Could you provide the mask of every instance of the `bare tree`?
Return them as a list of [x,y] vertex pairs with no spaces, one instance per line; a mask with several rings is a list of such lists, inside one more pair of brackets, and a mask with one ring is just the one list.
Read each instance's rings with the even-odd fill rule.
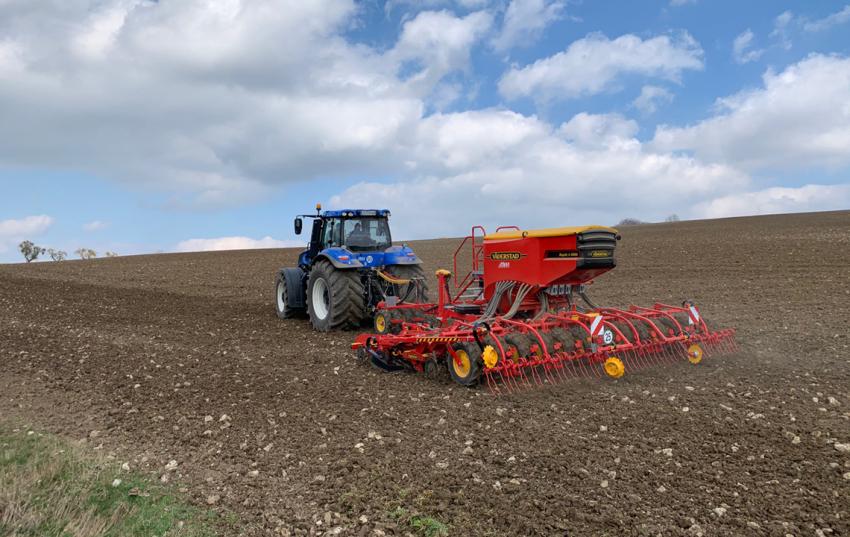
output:
[[635,218],[624,218],[616,225],[619,226],[628,226],[644,224],[645,222]]
[[60,250],[50,248],[46,251],[53,261],[64,261],[67,256],[67,252]]
[[81,259],[86,260],[95,258],[98,256],[94,250],[86,248],[78,248],[75,252]]
[[45,253],[45,249],[36,245],[29,240],[25,240],[19,244],[19,249],[24,257],[27,263],[29,263],[38,258],[41,254]]
[[665,220],[665,222],[679,222],[680,220],[679,216],[676,214],[670,214]]

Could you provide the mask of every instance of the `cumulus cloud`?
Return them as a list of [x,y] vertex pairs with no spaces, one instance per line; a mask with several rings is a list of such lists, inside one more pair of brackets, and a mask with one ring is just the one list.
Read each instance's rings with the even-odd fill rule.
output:
[[661,36],[645,39],[629,34],[611,40],[600,34],[592,34],[571,44],[566,50],[523,67],[515,67],[508,71],[499,82],[499,91],[505,98],[512,99],[529,96],[545,100],[564,99],[596,94],[611,90],[621,76],[629,74],[678,82],[684,70],[699,70],[703,68],[703,51],[697,42],[688,34],[684,32],[676,36]]
[[634,120],[630,120],[619,114],[597,114],[579,113],[560,126],[559,132],[565,139],[580,147],[592,148],[617,147],[626,144],[639,144],[634,138],[640,128]]
[[45,232],[52,225],[54,221],[52,217],[45,215],[36,215],[18,219],[14,219],[0,220],[0,252],[5,252],[11,247],[15,246],[21,241],[34,239]]
[[809,32],[818,32],[827,30],[835,26],[850,22],[850,4],[844,6],[844,8],[821,19],[804,23],[803,28]]
[[725,196],[700,204],[695,211],[695,215],[706,218],[715,218],[761,214],[770,214],[847,209],[850,205],[850,185],[807,185],[800,187],[773,187],[758,191]]
[[175,246],[175,251],[182,252],[235,250],[252,249],[283,248],[303,246],[303,242],[295,241],[287,241],[277,240],[267,236],[260,239],[256,239],[240,236],[183,240]]
[[762,49],[752,49],[754,34],[749,28],[736,37],[733,42],[733,58],[738,64],[743,64],[758,60],[765,51]]
[[471,47],[489,29],[492,22],[491,16],[486,11],[479,11],[460,18],[447,11],[433,12],[421,12],[413,19],[404,23],[398,42],[386,57],[401,69],[411,66],[411,61],[416,67],[413,73],[405,77],[408,84],[418,88],[425,93],[447,74],[464,68],[468,64]]
[[171,192],[172,205],[222,206],[259,199],[280,183],[349,174],[364,175],[390,173],[405,160],[397,145],[421,120],[432,92],[445,75],[466,69],[470,48],[483,37],[492,20],[487,12],[474,12],[462,17],[446,12],[422,12],[404,24],[395,47],[384,51],[348,42],[342,35],[358,14],[354,0],[297,1],[291,0],[150,2],[146,0],[78,0],[71,2],[36,2],[10,0],[0,4],[0,100],[4,105],[4,117],[0,125],[0,165],[71,169]]
[[[0,98],[5,113],[0,126],[0,166],[47,167],[84,172],[167,191],[173,207],[227,205],[260,198],[285,182],[328,178],[393,177],[393,181],[360,183],[332,198],[336,205],[387,206],[395,211],[397,237],[424,237],[462,232],[470,223],[544,225],[572,222],[614,222],[627,213],[658,219],[674,211],[685,216],[696,204],[752,189],[746,158],[709,136],[704,141],[688,133],[699,126],[660,129],[651,145],[637,139],[638,123],[618,114],[577,114],[561,125],[501,108],[442,113],[471,90],[466,83],[472,51],[493,36],[493,18],[482,0],[432,2],[402,20],[396,41],[380,48],[352,42],[346,31],[358,22],[358,7],[353,0],[187,0],[180,2],[151,2],[147,0],[88,0],[58,1],[0,0]],[[588,35],[554,56],[508,71],[498,85],[504,97],[569,98],[616,90],[626,77],[679,82],[684,72],[703,68],[703,50],[687,33],[654,37]],[[754,144],[757,159],[785,145],[746,137],[748,105],[760,110],[750,122],[778,138],[797,132],[805,148],[831,139],[836,162],[842,162],[840,127],[847,100],[836,87],[842,80],[842,70],[804,91],[794,79],[808,73],[769,75],[765,88],[724,99],[716,119],[728,117],[736,145]],[[270,238],[226,237],[183,241],[180,250],[286,246],[291,244]],[[646,84],[634,106],[645,112],[669,98],[662,87]],[[830,100],[828,117],[820,108],[798,110],[794,101]],[[787,92],[797,96],[780,106],[758,92]],[[789,120],[771,122],[757,114],[773,111]],[[538,31],[519,23],[519,34]],[[551,7],[563,2],[525,4]]]
[[566,5],[565,1],[557,0],[511,0],[506,10],[500,32],[492,40],[493,48],[497,51],[503,52],[519,45],[528,46],[538,38],[545,28],[562,17]]
[[769,70],[763,75],[763,87],[742,92],[717,100],[717,115],[685,128],[662,126],[658,128],[651,146],[658,151],[692,151],[703,160],[729,163],[746,169],[821,168],[836,168],[850,164],[850,57],[813,55],[777,73]]
[[[748,185],[749,178],[737,170],[720,164],[704,165],[692,158],[658,154],[648,151],[633,137],[637,125],[621,116],[581,114],[556,129],[538,119],[503,110],[492,110],[431,116],[423,122],[423,148],[430,150],[434,165],[415,180],[386,183],[366,182],[355,185],[331,199],[331,206],[386,205],[393,208],[394,219],[407,238],[440,236],[461,233],[469,224],[480,223],[491,227],[519,222],[527,226],[586,222],[613,223],[629,210],[660,218],[673,207],[690,207],[694,200],[710,199]],[[421,218],[423,208],[427,208],[428,218]]]
[[648,85],[643,86],[639,95],[631,104],[645,115],[650,115],[655,113],[660,106],[672,102],[674,95],[668,90],[660,86]]

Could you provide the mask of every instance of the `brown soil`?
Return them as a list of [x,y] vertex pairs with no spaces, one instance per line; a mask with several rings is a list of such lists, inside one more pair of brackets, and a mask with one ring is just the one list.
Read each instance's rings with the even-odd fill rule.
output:
[[[184,483],[195,502],[238,514],[239,520],[223,527],[225,533],[255,535],[276,534],[406,535],[416,514],[448,523],[451,535],[816,535],[850,535],[850,454],[835,447],[850,442],[850,287],[850,213],[841,212],[639,226],[623,229],[618,269],[598,280],[591,295],[600,303],[619,306],[694,299],[717,326],[737,326],[742,352],[733,356],[639,372],[617,381],[580,380],[504,398],[407,373],[387,374],[357,363],[348,347],[354,333],[317,334],[302,320],[279,321],[271,304],[275,268],[295,263],[295,250],[162,255],[0,267],[0,416],[79,439],[134,466]],[[455,239],[413,243],[430,270],[450,265]],[[175,472],[164,469],[171,459],[179,462]]]

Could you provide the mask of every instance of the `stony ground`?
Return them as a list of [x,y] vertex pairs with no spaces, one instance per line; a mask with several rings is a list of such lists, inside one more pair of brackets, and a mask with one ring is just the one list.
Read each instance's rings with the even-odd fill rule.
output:
[[[348,347],[354,333],[316,334],[301,320],[281,321],[274,316],[272,290],[275,268],[295,262],[295,250],[141,256],[91,261],[0,266],[0,419],[22,421],[81,441],[166,480],[183,483],[198,504],[228,513],[222,532],[237,535],[396,535],[438,533],[444,523],[451,535],[850,535],[850,212],[640,226],[624,229],[617,270],[597,280],[592,296],[609,306],[694,299],[717,325],[738,327],[741,352],[733,356],[639,372],[617,381],[583,380],[503,397],[409,374],[386,374],[356,363]],[[449,266],[456,240],[433,240],[413,244],[430,269]]]

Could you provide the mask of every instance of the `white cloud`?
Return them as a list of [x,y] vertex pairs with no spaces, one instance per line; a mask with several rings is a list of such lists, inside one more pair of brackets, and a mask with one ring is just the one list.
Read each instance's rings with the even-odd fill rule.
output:
[[650,115],[655,113],[661,105],[671,103],[675,96],[669,91],[662,87],[651,85],[646,85],[642,87],[640,95],[631,104],[645,115]]
[[482,11],[472,13],[460,19],[447,11],[434,12],[428,11],[419,13],[414,19],[405,22],[397,44],[386,56],[402,70],[413,62],[417,64],[414,73],[404,77],[407,83],[426,93],[447,74],[465,68],[469,61],[471,47],[490,27],[492,19],[488,12]]
[[46,231],[53,224],[54,220],[52,217],[45,215],[36,215],[18,219],[14,219],[0,220],[0,252],[5,252],[11,247],[16,245],[23,240],[33,240]]
[[175,250],[179,252],[206,251],[240,250],[247,249],[283,248],[303,246],[304,243],[299,241],[287,241],[277,240],[267,236],[260,239],[238,236],[226,237],[199,239],[193,239],[185,240],[177,244]]
[[728,163],[748,169],[835,168],[850,165],[850,58],[835,56],[812,55],[778,74],[768,70],[763,77],[763,88],[744,91],[717,101],[718,114],[689,127],[658,127],[652,145],[656,151],[689,150],[703,160]]
[[811,32],[817,32],[826,30],[834,26],[844,24],[850,21],[850,4],[844,6],[844,8],[821,19],[814,21],[806,22],[803,26],[804,30]]
[[774,21],[774,28],[770,35],[770,36],[779,40],[780,46],[786,50],[788,50],[793,46],[788,35],[788,27],[794,19],[794,14],[790,11],[785,11],[776,17]]
[[429,167],[410,179],[389,183],[359,183],[331,199],[331,206],[385,205],[393,210],[396,234],[400,239],[458,234],[473,224],[481,223],[491,228],[497,225],[517,223],[527,226],[590,222],[613,223],[628,213],[661,218],[673,208],[682,215],[697,200],[709,199],[749,185],[747,176],[725,165],[704,165],[693,159],[649,152],[633,136],[637,124],[620,116],[580,114],[556,129],[538,119],[503,110],[491,110],[431,116],[422,125],[420,154],[414,154],[416,162],[431,161]]
[[742,193],[721,197],[699,205],[696,209],[696,215],[705,218],[716,218],[762,214],[770,214],[847,209],[850,205],[850,183],[841,185],[807,185],[800,187],[773,187],[758,191]]
[[528,46],[536,40],[547,26],[561,18],[566,5],[566,1],[558,0],[511,0],[504,15],[502,27],[498,35],[493,38],[492,45],[496,51],[506,51],[518,45]]
[[634,138],[640,128],[634,120],[630,120],[619,114],[597,114],[579,113],[559,127],[559,133],[566,139],[579,147],[591,148],[619,147],[636,144],[639,148],[639,142]]
[[470,10],[488,7],[492,2],[492,0],[386,0],[384,4],[384,11],[388,17],[396,8],[408,10],[404,15],[407,15],[418,10],[429,10],[441,7],[450,7]]
[[512,99],[527,96],[548,100],[564,99],[596,94],[612,89],[621,75],[632,74],[678,82],[684,70],[701,70],[703,52],[698,43],[687,33],[682,33],[675,37],[660,36],[644,40],[637,36],[629,34],[611,40],[600,34],[592,34],[571,44],[566,50],[522,68],[513,68],[504,75],[499,83],[499,91],[505,98]]
[[99,231],[107,228],[110,225],[106,222],[98,220],[93,221],[83,225],[83,229],[90,232]]
[[[390,173],[405,160],[396,146],[420,121],[443,77],[467,69],[470,49],[483,38],[492,21],[488,12],[475,12],[461,18],[446,12],[423,12],[405,23],[397,43],[387,51],[348,42],[342,35],[359,14],[353,0],[300,1],[296,0],[192,0],[156,3],[145,0],[34,2],[15,0],[0,3],[0,102],[4,102],[4,116],[0,126],[0,166],[46,167],[75,170],[170,192],[172,206],[219,206],[256,200],[282,182],[328,177]],[[444,90],[436,98],[446,100]]]
[[733,57],[736,62],[740,64],[743,64],[758,60],[765,51],[762,49],[752,49],[754,34],[750,29],[748,29],[736,37],[733,42]]

